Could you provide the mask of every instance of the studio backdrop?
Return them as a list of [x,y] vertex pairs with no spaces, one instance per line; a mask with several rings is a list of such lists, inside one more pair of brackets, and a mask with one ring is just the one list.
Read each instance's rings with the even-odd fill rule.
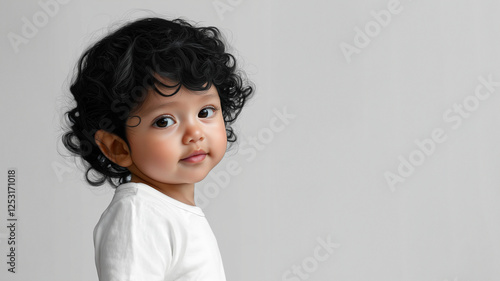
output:
[[147,16],[186,19],[201,26],[216,26],[221,30],[241,68],[257,88],[234,127],[239,138],[216,168],[196,187],[196,204],[203,209],[217,238],[228,280],[255,281],[341,280],[346,281],[495,281],[500,279],[500,68],[500,1],[430,0],[273,1],[253,0],[166,0],[126,1],[40,0],[16,1],[0,0],[1,141],[0,172],[0,280],[18,281],[37,280],[97,280],[91,232],[115,191],[108,185],[92,188],[84,179],[85,165],[67,152],[61,142],[65,122],[63,113],[73,105],[68,90],[78,57],[89,45],[126,21]]

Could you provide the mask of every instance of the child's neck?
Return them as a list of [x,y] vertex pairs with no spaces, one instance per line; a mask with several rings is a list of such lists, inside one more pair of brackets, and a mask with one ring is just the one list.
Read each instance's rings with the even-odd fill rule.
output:
[[194,183],[176,184],[169,184],[156,181],[152,179],[146,179],[133,174],[132,174],[131,178],[131,182],[142,183],[146,184],[168,196],[176,200],[191,206],[195,206],[194,195]]

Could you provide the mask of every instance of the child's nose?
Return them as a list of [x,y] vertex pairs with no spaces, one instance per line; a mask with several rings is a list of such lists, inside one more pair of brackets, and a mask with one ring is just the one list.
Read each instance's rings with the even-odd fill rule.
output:
[[204,134],[202,130],[198,124],[188,124],[186,127],[185,133],[183,137],[183,143],[187,145],[188,144],[192,142],[193,143],[204,140]]

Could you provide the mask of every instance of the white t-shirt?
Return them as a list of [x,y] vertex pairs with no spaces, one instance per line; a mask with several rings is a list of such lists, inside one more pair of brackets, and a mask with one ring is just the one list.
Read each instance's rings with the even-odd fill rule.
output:
[[129,182],[118,186],[110,204],[104,212],[94,230],[95,259],[98,275],[100,281],[186,281],[226,281],[221,257],[215,237],[202,211],[199,207],[186,204],[167,196],[146,184]]

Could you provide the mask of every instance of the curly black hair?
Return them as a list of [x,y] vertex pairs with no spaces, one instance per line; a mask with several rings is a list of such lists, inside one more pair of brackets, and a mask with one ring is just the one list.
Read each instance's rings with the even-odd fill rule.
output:
[[[155,85],[172,88],[177,86],[176,94],[182,86],[194,91],[207,90],[214,84],[219,94],[228,142],[235,142],[237,137],[230,125],[236,120],[248,98],[252,96],[254,86],[237,67],[234,56],[226,52],[226,47],[219,29],[215,27],[197,27],[182,19],[168,20],[156,17],[141,19],[128,23],[100,40],[84,52],[78,62],[76,72],[70,87],[70,91],[77,105],[65,113],[70,128],[63,134],[62,141],[65,147],[76,156],[80,156],[87,162],[85,178],[91,186],[101,186],[106,180],[114,187],[129,181],[130,171],[112,162],[101,152],[94,139],[95,133],[101,129],[115,134],[120,137],[128,144],[126,133],[126,123],[135,109],[141,106],[149,90],[153,90],[157,93],[163,95]],[[176,81],[177,85],[166,85],[158,80],[156,75]],[[91,171],[95,179],[90,178]]]

